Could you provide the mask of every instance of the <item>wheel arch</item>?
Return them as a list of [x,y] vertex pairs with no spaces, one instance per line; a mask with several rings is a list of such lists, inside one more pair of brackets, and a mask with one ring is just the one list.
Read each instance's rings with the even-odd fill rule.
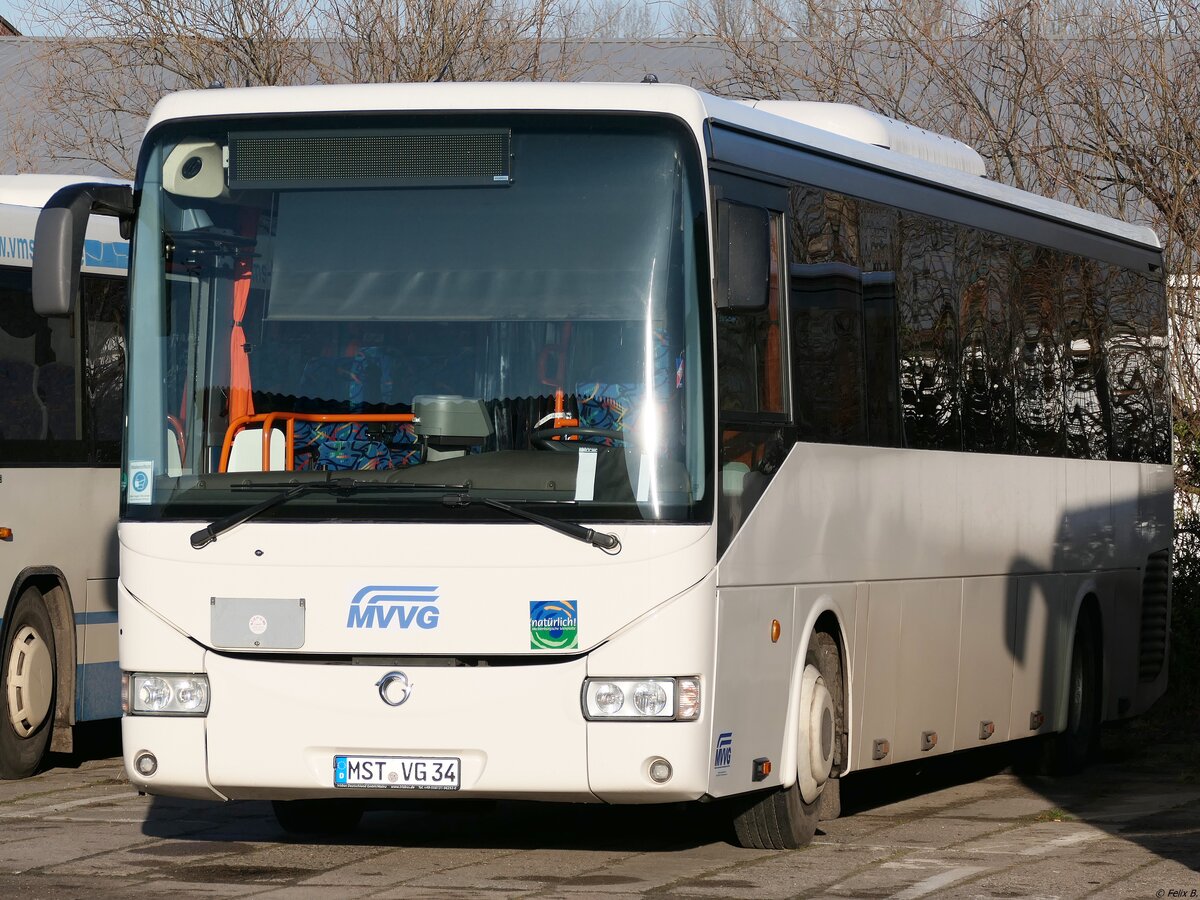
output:
[[55,708],[50,750],[57,752],[70,752],[73,748],[73,726],[75,722],[76,678],[76,635],[73,599],[65,575],[55,566],[31,566],[22,570],[14,580],[4,610],[2,639],[6,648],[9,637],[9,624],[18,599],[27,588],[36,587],[41,594],[54,631],[56,674]]
[[797,776],[799,708],[803,675],[809,646],[814,633],[822,632],[831,636],[837,646],[841,668],[842,689],[841,760],[833,769],[836,776],[849,770],[849,749],[851,745],[850,722],[851,675],[847,650],[849,646],[842,617],[831,595],[826,594],[813,604],[803,623],[798,625],[788,696],[788,710],[785,722],[784,743],[781,754],[781,785],[786,788],[795,783]]

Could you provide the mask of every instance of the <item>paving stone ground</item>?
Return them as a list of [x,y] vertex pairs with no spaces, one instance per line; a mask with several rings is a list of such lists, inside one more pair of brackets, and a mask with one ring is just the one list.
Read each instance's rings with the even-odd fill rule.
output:
[[52,768],[25,782],[0,782],[0,897],[39,898],[191,897],[334,898],[631,898],[881,898],[964,897],[973,898],[1200,897],[1200,751],[1183,743],[1131,748],[1128,735],[1115,735],[1116,750],[1081,777],[1059,780],[1021,778],[1006,768],[1007,755],[995,752],[864,774],[844,784],[844,817],[824,824],[812,846],[796,852],[751,851],[732,846],[718,811],[711,808],[623,808],[505,803],[443,812],[380,810],[368,813],[354,839],[314,842],[289,838],[277,827],[266,802],[212,804],[139,796],[126,782],[110,736],[97,732],[92,750],[75,757],[56,757]]

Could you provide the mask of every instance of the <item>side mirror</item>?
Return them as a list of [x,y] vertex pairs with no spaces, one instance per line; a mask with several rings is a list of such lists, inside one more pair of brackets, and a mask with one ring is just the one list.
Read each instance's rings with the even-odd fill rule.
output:
[[92,212],[120,218],[122,236],[127,238],[134,212],[133,191],[128,185],[101,183],[80,183],[63,188],[54,194],[40,213],[35,231],[32,284],[34,310],[42,316],[61,316],[71,313],[79,287],[79,277],[88,220]]
[[719,309],[751,311],[766,309],[769,301],[770,271],[770,213],[764,208],[740,204],[720,199],[717,204],[717,259],[716,304]]

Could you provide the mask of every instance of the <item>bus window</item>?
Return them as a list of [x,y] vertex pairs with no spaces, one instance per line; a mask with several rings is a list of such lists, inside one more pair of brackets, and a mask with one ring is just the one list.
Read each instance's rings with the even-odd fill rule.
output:
[[900,275],[896,282],[900,329],[900,372],[904,420],[905,446],[926,449],[959,450],[961,446],[958,406],[957,313],[954,288],[955,229],[952,224],[917,215],[903,214],[901,220]]
[[81,280],[82,307],[84,317],[85,341],[86,388],[96,462],[119,463],[123,415],[122,407],[125,359],[127,308],[124,280],[84,275]]
[[960,387],[964,449],[973,452],[1012,453],[1015,437],[1012,359],[1013,354],[1012,315],[1012,248],[1007,239],[975,229],[962,228],[956,257],[959,269],[960,349]]
[[771,216],[770,269],[768,303],[766,309],[751,311],[724,311],[718,315],[718,377],[722,411],[735,414],[784,414],[786,409],[784,361],[781,349],[783,327],[780,298],[780,236],[782,216],[774,212]]
[[787,413],[787,360],[782,348],[787,337],[781,298],[782,244],[782,214],[773,212],[770,216],[770,255],[768,305],[761,311],[723,311],[717,317],[718,380],[722,421],[720,457],[720,481],[718,541],[722,550],[735,535],[786,454],[788,444],[779,428]]
[[82,405],[78,401],[78,349],[75,341],[76,323],[73,317],[47,319],[39,316],[33,311],[29,269],[21,270],[0,270],[0,462],[24,463],[83,461],[87,457],[82,426]]

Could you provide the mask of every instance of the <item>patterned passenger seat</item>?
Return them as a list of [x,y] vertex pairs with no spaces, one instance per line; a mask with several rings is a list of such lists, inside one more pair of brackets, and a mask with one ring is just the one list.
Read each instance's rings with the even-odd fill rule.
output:
[[[412,423],[365,423],[352,421],[295,422],[294,467],[298,470],[337,471],[391,469],[417,464],[422,460]],[[366,346],[351,356],[317,358],[306,365],[301,381],[304,411],[331,411],[345,409],[350,415],[372,408],[394,408],[399,402],[395,382],[395,358],[383,348]]]

